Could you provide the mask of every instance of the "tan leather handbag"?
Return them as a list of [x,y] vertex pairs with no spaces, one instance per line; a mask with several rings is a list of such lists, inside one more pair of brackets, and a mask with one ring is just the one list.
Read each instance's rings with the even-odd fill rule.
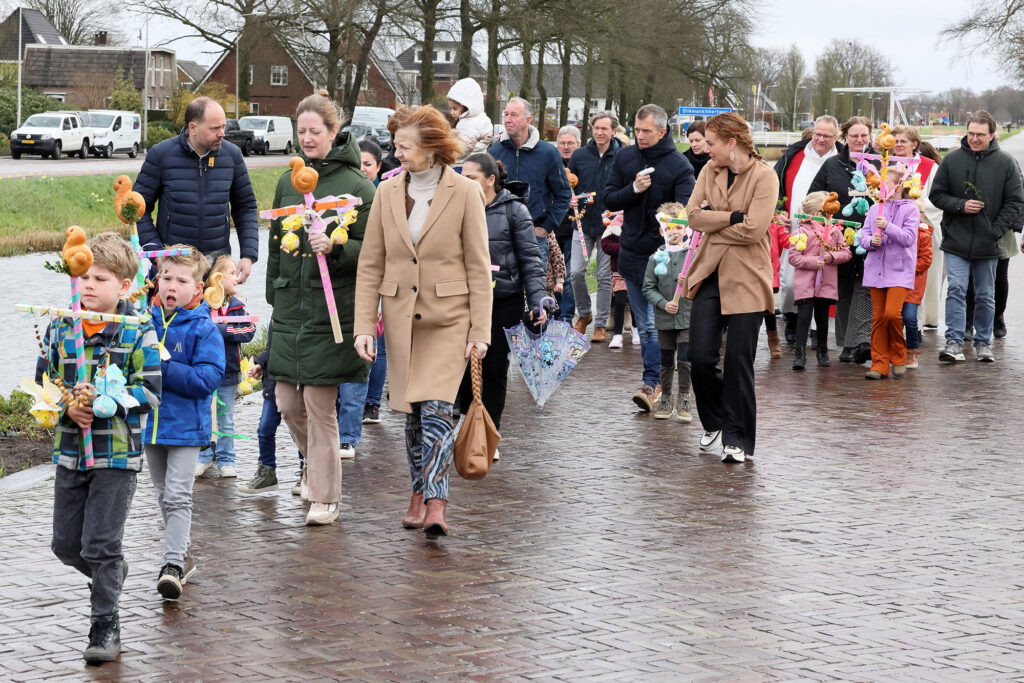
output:
[[466,412],[461,429],[455,440],[454,451],[454,460],[457,473],[463,478],[469,480],[482,479],[488,472],[500,439],[499,434],[481,399],[482,383],[482,374],[481,361],[475,348],[471,352],[470,362],[473,397],[472,403]]

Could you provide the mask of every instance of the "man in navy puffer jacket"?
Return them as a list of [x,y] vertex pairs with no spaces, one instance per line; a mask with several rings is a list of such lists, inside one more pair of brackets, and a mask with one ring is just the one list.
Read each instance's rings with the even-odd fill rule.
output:
[[[695,184],[692,165],[676,148],[671,133],[667,131],[667,114],[663,108],[649,103],[638,110],[635,121],[636,144],[624,148],[615,155],[612,170],[605,189],[604,201],[606,209],[624,212],[618,260],[619,274],[625,279],[633,323],[640,331],[644,362],[643,385],[633,396],[634,401],[643,411],[650,411],[660,395],[660,352],[653,325],[653,309],[642,292],[644,275],[649,258],[664,242],[655,216],[660,205],[667,202],[678,202],[686,206]],[[649,175],[639,175],[645,168],[654,168]]]
[[[159,143],[149,150],[133,188],[145,198],[146,212],[138,222],[139,240],[145,249],[161,249],[166,245],[179,243],[188,244],[210,257],[231,252],[229,237],[231,218],[237,231],[241,258],[238,264],[238,283],[244,282],[258,258],[258,231],[256,199],[241,152],[234,144],[224,141],[225,113],[219,104],[207,97],[198,97],[189,104],[185,115],[186,125],[179,136]],[[151,216],[155,205],[157,210],[156,224]]]

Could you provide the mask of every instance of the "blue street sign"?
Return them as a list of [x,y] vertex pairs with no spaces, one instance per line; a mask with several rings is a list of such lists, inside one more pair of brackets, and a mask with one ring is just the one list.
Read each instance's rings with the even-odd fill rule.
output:
[[713,116],[722,113],[732,112],[732,108],[728,107],[679,107],[678,111],[678,115],[683,116]]

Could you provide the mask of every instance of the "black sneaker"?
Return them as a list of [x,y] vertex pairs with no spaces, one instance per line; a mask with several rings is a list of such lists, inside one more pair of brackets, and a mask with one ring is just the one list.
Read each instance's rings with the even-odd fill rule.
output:
[[115,615],[110,617],[98,619],[92,623],[89,636],[89,644],[83,653],[84,660],[91,665],[98,665],[116,660],[120,652],[121,648],[119,622],[119,617]]
[[184,582],[182,569],[176,565],[168,563],[161,568],[158,579],[157,586],[157,591],[165,600],[174,601],[178,600],[181,595]]
[[364,409],[362,424],[379,424],[381,421],[379,415],[379,406],[377,405],[367,404]]
[[845,363],[849,363],[853,361],[854,351],[855,351],[854,347],[844,347],[839,357],[840,362]]
[[994,322],[993,331],[993,336],[998,339],[1005,338],[1007,335],[1007,329],[1004,321],[1002,317],[997,317]]
[[247,483],[238,485],[239,492],[251,494],[278,489],[278,481],[276,475],[276,469],[263,464],[259,464],[256,472],[251,480]]

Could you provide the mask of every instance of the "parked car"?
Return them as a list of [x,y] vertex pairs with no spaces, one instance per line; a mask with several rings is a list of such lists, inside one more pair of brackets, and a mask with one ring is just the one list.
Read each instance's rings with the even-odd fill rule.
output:
[[92,156],[110,158],[115,152],[126,152],[130,158],[135,158],[141,146],[142,138],[141,116],[135,112],[110,110],[89,110],[80,114],[84,122],[92,131],[93,138],[89,150]]
[[255,149],[255,144],[254,132],[250,129],[241,127],[240,123],[237,119],[227,118],[225,125],[225,139],[241,149],[243,156],[249,156]]
[[342,128],[342,132],[348,132],[354,135],[358,139],[369,139],[377,143],[381,148],[385,152],[390,150],[392,145],[391,134],[386,128],[382,129],[362,124],[351,124]]
[[279,116],[247,116],[241,118],[238,122],[242,129],[253,131],[254,136],[253,149],[257,154],[267,154],[271,152],[278,151],[288,154],[292,154],[294,133],[291,118]]
[[18,160],[23,153],[43,155],[59,159],[65,149],[69,155],[78,154],[83,160],[89,152],[92,130],[85,126],[77,112],[69,111],[57,111],[31,115],[19,128],[10,133],[11,157]]
[[349,124],[356,124],[371,127],[380,130],[386,130],[388,121],[394,113],[394,110],[386,107],[378,107],[356,106],[354,109],[352,118]]
[[803,120],[798,123],[797,128],[798,130],[802,130],[806,128],[812,128],[815,123],[813,119],[806,119],[808,120]]

